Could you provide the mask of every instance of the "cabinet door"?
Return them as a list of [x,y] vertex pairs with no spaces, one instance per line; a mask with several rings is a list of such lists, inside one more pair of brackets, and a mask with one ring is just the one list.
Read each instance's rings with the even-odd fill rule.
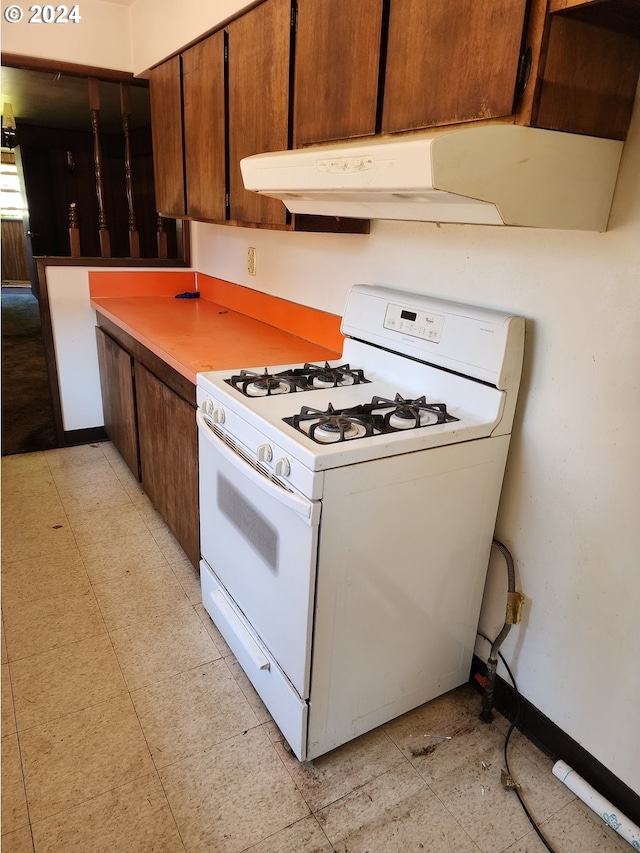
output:
[[270,224],[286,224],[287,218],[285,206],[279,200],[261,197],[256,193],[245,190],[240,172],[240,159],[253,154],[287,149],[289,140],[289,80],[291,25],[291,0],[267,0],[263,4],[251,10],[230,24],[228,28],[228,73],[230,218],[237,221]]
[[369,135],[376,133],[376,117],[383,0],[298,0],[295,53],[294,100],[294,145],[299,146],[309,143]]
[[492,0],[486,3],[475,0],[390,0],[390,13],[381,132],[392,132],[510,115],[513,111],[526,5],[526,0]]
[[136,393],[140,440],[140,459],[143,489],[164,519],[192,563],[197,567],[199,562],[199,516],[197,432],[194,408],[140,364],[136,363]]
[[182,57],[185,139],[185,160],[188,215],[196,219],[221,220],[226,219],[225,149],[224,37],[221,30],[183,53]]
[[136,412],[133,375],[133,359],[128,353],[100,329],[96,327],[96,334],[105,431],[136,478],[140,479]]
[[547,40],[543,66],[538,82],[538,93],[531,123],[540,127],[588,135],[625,140],[634,106],[640,67],[640,41],[635,34],[630,20],[627,31],[615,21],[614,28],[596,25],[605,19],[590,15],[595,11],[602,17],[606,12],[607,3],[602,3],[597,11],[594,6],[582,11],[578,6],[576,11],[581,17],[549,16]]
[[186,213],[183,148],[183,113],[180,57],[174,57],[152,70],[149,77],[156,203],[157,211],[167,217],[183,217]]

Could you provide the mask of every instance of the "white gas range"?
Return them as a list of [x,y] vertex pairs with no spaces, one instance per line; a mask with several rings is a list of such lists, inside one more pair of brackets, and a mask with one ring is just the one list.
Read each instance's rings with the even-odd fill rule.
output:
[[299,759],[311,759],[467,681],[518,390],[523,354],[524,320],[519,317],[390,289],[357,285],[350,292],[341,328],[346,337],[341,360],[325,364],[264,366],[198,374],[202,601]]

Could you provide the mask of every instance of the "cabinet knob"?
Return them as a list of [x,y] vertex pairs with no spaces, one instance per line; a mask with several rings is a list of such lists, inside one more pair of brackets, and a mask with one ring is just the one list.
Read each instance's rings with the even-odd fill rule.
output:
[[279,459],[275,463],[274,468],[274,472],[276,476],[281,477],[288,477],[291,471],[290,461],[284,457]]
[[263,462],[271,462],[273,455],[273,451],[272,447],[268,443],[264,443],[259,445],[257,449],[257,457],[258,461]]

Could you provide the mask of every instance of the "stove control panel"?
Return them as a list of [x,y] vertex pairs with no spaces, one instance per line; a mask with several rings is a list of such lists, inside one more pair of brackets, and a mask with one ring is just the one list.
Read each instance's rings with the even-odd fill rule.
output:
[[413,308],[407,308],[400,305],[388,303],[384,321],[384,328],[435,343],[439,343],[444,325],[445,316]]

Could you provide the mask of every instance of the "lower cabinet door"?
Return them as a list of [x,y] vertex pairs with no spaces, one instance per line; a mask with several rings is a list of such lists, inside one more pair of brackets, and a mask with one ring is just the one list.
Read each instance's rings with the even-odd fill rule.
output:
[[136,362],[135,375],[139,433],[141,475],[144,490],[173,533],[193,565],[199,567],[199,519],[197,431],[194,408],[144,367]]
[[97,326],[96,333],[105,431],[112,442],[136,478],[140,480],[138,443],[133,373],[133,357]]

